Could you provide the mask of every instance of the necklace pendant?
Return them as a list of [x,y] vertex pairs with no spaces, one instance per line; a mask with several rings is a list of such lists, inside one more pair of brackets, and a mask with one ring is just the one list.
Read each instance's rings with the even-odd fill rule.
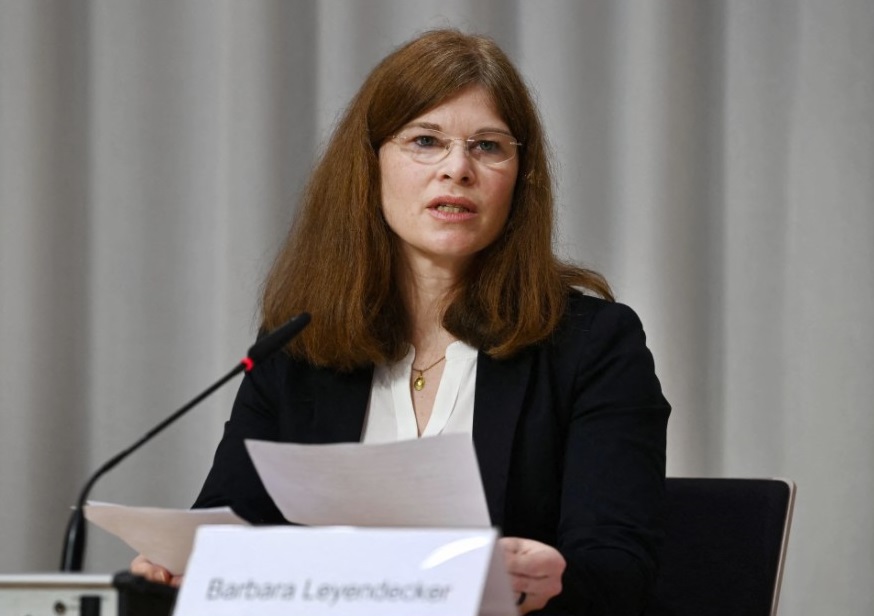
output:
[[416,391],[422,391],[425,386],[425,382],[424,373],[434,367],[445,359],[445,355],[427,367],[423,369],[419,369],[414,366],[410,366],[413,372],[417,373],[417,375],[413,382],[413,386]]

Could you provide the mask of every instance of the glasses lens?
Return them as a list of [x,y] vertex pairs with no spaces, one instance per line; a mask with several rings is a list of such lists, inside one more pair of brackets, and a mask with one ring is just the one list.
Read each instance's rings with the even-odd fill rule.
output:
[[517,144],[511,136],[501,133],[480,133],[467,139],[468,149],[471,156],[487,165],[497,164],[508,161],[515,156]]
[[451,142],[443,133],[429,129],[415,128],[407,131],[396,137],[396,141],[407,154],[417,161],[425,163],[436,163],[447,155]]
[[518,145],[512,137],[506,134],[490,132],[477,134],[466,139],[454,138],[436,130],[421,128],[412,128],[393,138],[407,154],[416,161],[428,164],[437,163],[446,157],[451,149],[453,142],[458,141],[464,143],[470,156],[486,165],[493,165],[505,162],[515,157]]

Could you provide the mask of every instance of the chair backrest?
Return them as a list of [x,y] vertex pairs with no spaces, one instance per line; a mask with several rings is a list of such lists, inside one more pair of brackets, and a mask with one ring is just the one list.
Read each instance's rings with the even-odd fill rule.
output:
[[645,614],[649,616],[768,616],[776,613],[795,495],[795,483],[781,479],[742,479],[668,478],[666,482],[666,536],[662,552],[661,569],[654,596]]

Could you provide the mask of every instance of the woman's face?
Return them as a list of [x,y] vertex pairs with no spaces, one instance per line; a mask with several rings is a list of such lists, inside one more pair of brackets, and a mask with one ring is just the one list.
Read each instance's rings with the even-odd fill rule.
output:
[[[464,139],[483,132],[509,133],[509,128],[498,114],[485,90],[476,86],[465,90],[446,102],[414,119],[397,133],[407,138],[388,140],[379,149],[383,214],[389,226],[400,239],[403,252],[411,265],[424,260],[452,267],[463,267],[475,254],[489,245],[499,236],[508,218],[518,169],[518,156],[496,165],[486,165],[479,152],[469,153],[462,140],[454,141],[448,155],[437,163],[416,161],[404,144],[413,136],[415,148],[422,144],[430,147],[434,140],[428,136],[428,129],[437,130],[451,137]],[[480,146],[471,146],[488,149],[491,143],[484,143]]]

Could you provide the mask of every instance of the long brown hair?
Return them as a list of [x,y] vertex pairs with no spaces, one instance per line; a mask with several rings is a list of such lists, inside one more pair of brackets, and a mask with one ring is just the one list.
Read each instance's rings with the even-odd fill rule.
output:
[[409,322],[394,275],[397,251],[396,238],[382,217],[378,149],[405,124],[472,85],[484,87],[512,134],[521,142],[519,168],[509,217],[501,237],[476,256],[444,310],[443,326],[456,337],[501,359],[547,338],[559,323],[572,285],[612,300],[608,283],[598,273],[560,262],[552,251],[553,211],[552,182],[541,123],[526,86],[507,56],[491,39],[450,30],[436,30],[423,34],[390,54],[372,71],[342,117],[304,192],[298,217],[265,282],[262,303],[262,326],[270,330],[302,310],[313,314],[311,326],[289,346],[293,354],[316,365],[348,370],[373,363],[399,360],[407,352]]

